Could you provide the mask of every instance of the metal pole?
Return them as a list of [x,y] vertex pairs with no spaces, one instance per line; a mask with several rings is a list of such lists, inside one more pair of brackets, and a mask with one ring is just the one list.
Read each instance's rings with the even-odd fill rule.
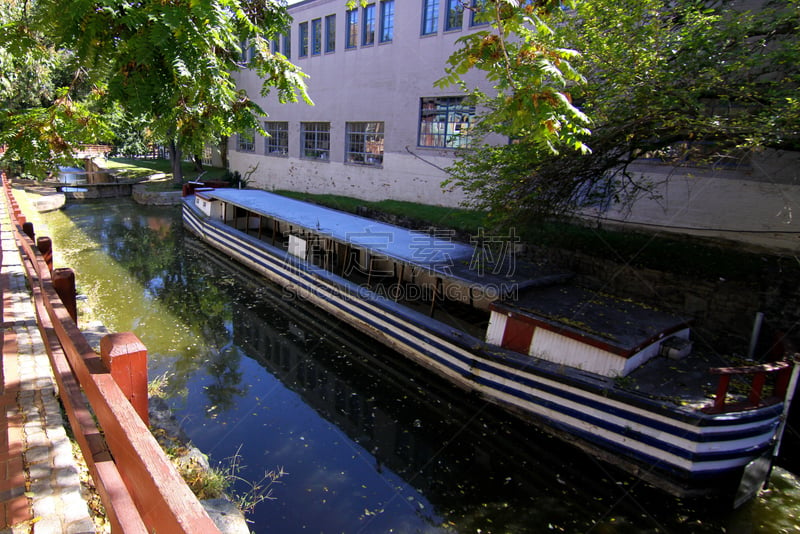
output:
[[792,373],[787,390],[780,422],[776,432],[776,439],[769,467],[763,485],[763,490],[768,488],[771,475],[775,462],[779,455],[783,436],[787,423],[788,417],[798,380],[798,376],[800,373],[800,362],[799,357],[796,353],[793,358],[793,368]]
[[758,339],[762,325],[764,316],[763,312],[757,312],[755,318],[752,331],[751,336],[750,344],[748,352],[748,358],[752,359],[754,355]]

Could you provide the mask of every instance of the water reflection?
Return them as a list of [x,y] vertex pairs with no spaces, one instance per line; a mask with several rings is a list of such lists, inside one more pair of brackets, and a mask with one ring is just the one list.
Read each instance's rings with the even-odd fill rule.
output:
[[167,389],[175,412],[196,444],[218,462],[239,453],[246,468],[240,475],[257,481],[264,472],[280,465],[289,473],[275,490],[276,500],[260,504],[251,518],[254,532],[597,532],[713,532],[786,531],[800,503],[795,479],[779,472],[773,492],[733,513],[671,499],[599,463],[451,386],[304,303],[286,301],[281,291],[181,232],[178,210],[144,208],[122,201],[70,205],[64,213],[45,215],[53,236],[104,322],[116,330],[134,330],[147,345],[151,358],[151,375],[170,373]]

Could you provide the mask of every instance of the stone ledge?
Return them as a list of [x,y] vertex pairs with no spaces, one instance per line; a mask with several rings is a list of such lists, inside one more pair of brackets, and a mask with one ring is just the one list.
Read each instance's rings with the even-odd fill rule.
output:
[[132,198],[138,203],[144,205],[169,206],[175,206],[180,205],[182,197],[182,191],[156,192],[149,192],[144,184],[133,186],[132,193]]

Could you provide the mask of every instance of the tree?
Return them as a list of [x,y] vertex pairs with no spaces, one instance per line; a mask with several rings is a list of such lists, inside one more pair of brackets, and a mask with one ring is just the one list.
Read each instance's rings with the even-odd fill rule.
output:
[[237,88],[231,75],[245,67],[254,69],[264,80],[261,94],[277,89],[281,102],[308,99],[302,73],[281,54],[273,54],[269,48],[270,39],[285,29],[289,21],[285,5],[269,0],[144,0],[136,2],[113,0],[98,2],[91,0],[36,0],[28,18],[19,18],[15,24],[18,31],[27,31],[49,36],[59,49],[71,51],[73,71],[91,83],[98,101],[95,110],[116,104],[132,116],[150,115],[152,136],[171,144],[174,181],[181,182],[181,152],[200,153],[205,144],[217,142],[220,137],[250,128],[262,131],[259,118],[266,114],[245,92]]
[[91,119],[85,104],[74,100],[62,86],[73,84],[73,93],[83,98],[88,96],[86,88],[73,78],[74,73],[69,68],[69,53],[57,48],[49,38],[26,24],[30,19],[29,2],[12,0],[0,4],[0,122],[0,145],[6,148],[2,158],[5,164],[17,172],[32,176],[41,175],[59,163],[71,163],[71,158],[58,155],[71,152],[72,144],[90,140],[99,132],[99,125]]
[[[491,77],[507,73],[517,82],[513,87],[496,83],[500,97],[482,100],[489,110],[479,129],[481,134],[503,133],[514,141],[507,145],[483,143],[464,153],[451,169],[453,182],[465,188],[473,205],[506,220],[566,213],[590,202],[622,199],[646,187],[627,172],[629,163],[645,155],[706,160],[731,157],[742,151],[771,148],[800,149],[800,108],[796,94],[800,80],[799,1],[767,2],[756,12],[737,11],[735,1],[595,0],[576,3],[574,10],[550,10],[547,28],[528,22],[523,31],[510,32],[506,20],[531,10],[531,6],[509,7],[515,0],[489,0],[488,6],[504,6],[492,17],[495,34],[505,28],[505,38],[524,51],[526,47],[551,56],[554,50],[577,50],[569,55],[570,67],[583,75],[561,82],[549,66],[548,74],[566,88],[561,94],[591,119],[590,131],[568,130],[542,142],[541,125],[552,131],[539,103],[532,112],[516,104],[527,96],[539,95],[538,78],[525,71],[510,71],[501,60],[486,64]],[[463,68],[465,58],[481,55],[480,42],[464,39],[462,48],[451,59],[451,68]],[[515,114],[522,125],[527,121],[536,125],[530,132],[507,118]],[[562,115],[575,121],[580,115]]]

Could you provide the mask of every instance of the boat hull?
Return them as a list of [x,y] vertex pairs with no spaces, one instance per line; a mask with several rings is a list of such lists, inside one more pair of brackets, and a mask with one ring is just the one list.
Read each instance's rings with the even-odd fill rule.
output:
[[206,216],[187,200],[183,207],[184,225],[203,241],[282,286],[287,299],[299,298],[310,302],[432,371],[591,453],[675,495],[686,496],[713,494],[732,498],[746,466],[771,453],[783,406],[778,404],[742,412],[714,415],[669,404],[615,388],[612,381],[599,381],[579,371],[554,366],[486,344],[481,341],[290,255],[286,252]]

